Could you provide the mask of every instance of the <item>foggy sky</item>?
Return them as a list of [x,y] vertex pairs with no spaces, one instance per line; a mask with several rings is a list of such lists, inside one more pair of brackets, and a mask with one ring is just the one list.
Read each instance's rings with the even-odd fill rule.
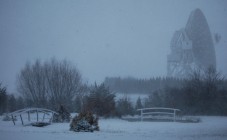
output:
[[227,17],[227,1],[223,0],[170,0],[92,0],[0,0],[0,82],[7,87],[9,92],[16,92],[16,77],[27,61],[32,63],[37,59],[44,61],[54,57],[59,60],[66,59],[75,65],[80,71],[84,80],[90,83],[96,82],[102,82],[106,76],[120,76],[124,77],[131,76],[138,78],[148,78],[156,76],[166,76],[167,55],[170,51],[170,41],[175,31],[185,27],[187,21],[191,11],[196,8],[200,8],[207,19],[212,35],[218,32],[221,36],[221,42],[215,46],[217,59],[217,68],[222,74],[227,75]]

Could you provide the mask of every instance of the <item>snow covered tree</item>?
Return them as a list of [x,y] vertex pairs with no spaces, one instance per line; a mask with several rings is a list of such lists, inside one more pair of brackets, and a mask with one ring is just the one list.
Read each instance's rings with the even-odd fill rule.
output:
[[87,112],[83,112],[78,115],[74,117],[70,125],[70,129],[71,131],[80,132],[80,131],[87,132],[99,131],[98,121],[98,117],[94,115],[90,112],[89,111]]

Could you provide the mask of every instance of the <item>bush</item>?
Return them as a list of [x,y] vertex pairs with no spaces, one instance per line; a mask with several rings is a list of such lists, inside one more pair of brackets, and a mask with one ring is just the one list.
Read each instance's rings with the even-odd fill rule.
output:
[[80,132],[80,131],[84,132],[88,132],[99,131],[98,121],[98,117],[94,115],[90,112],[85,112],[87,113],[81,113],[73,118],[73,119],[70,125],[70,131]]

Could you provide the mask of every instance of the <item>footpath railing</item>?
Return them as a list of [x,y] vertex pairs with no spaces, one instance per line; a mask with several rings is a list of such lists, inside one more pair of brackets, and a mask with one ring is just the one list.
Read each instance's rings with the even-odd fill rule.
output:
[[[43,122],[47,119],[49,123],[52,123],[53,118],[54,114],[59,114],[56,112],[48,109],[40,108],[27,108],[19,110],[18,110],[8,114],[8,116],[11,116],[12,118],[13,123],[14,125],[17,123],[15,123],[17,119],[15,118],[18,116],[19,116],[21,121],[22,125],[25,125],[26,120],[23,119],[23,117],[28,119],[27,122],[32,123],[36,122],[34,121],[34,117],[36,121],[37,122]],[[39,114],[43,113],[41,114],[43,114],[42,120],[40,120]],[[45,117],[47,116],[50,116],[50,118]]]
[[158,107],[155,107],[151,108],[145,108],[137,109],[137,111],[140,111],[140,118],[142,122],[144,119],[145,118],[153,118],[155,116],[159,116],[159,115],[163,116],[167,116],[173,120],[175,123],[176,119],[176,115],[177,111],[181,111],[179,109],[169,108]]

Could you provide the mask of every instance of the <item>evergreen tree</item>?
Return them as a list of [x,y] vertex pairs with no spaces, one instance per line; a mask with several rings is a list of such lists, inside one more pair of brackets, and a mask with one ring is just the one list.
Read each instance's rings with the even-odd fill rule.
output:
[[112,115],[115,110],[115,99],[114,101],[115,95],[112,93],[111,93],[109,89],[104,86],[106,85],[103,84],[99,85],[99,86],[95,84],[94,88],[90,91],[90,95],[87,96],[85,100],[84,111],[90,111],[98,115],[103,116],[108,116]]
[[2,87],[1,82],[0,84],[0,115],[6,111],[7,105],[7,100],[6,87]]
[[147,108],[152,107],[163,107],[164,105],[163,101],[164,99],[164,93],[161,93],[164,91],[160,90],[156,90],[158,91],[155,91],[150,95],[149,96],[145,101],[145,107],[149,107]]
[[141,98],[139,96],[138,99],[137,99],[135,108],[136,110],[139,109],[143,108],[142,101],[141,103]]
[[9,95],[8,100],[8,111],[11,112],[18,110],[17,109],[17,102],[15,97],[13,96],[15,95]]
[[140,111],[136,110],[139,109],[143,108],[142,101],[141,103],[141,98],[139,96],[136,102],[135,108],[135,112],[136,114],[140,114]]
[[117,105],[116,109],[117,113],[119,116],[126,115],[134,115],[134,111],[131,101],[130,103],[130,99],[126,96],[122,98],[117,101]]

